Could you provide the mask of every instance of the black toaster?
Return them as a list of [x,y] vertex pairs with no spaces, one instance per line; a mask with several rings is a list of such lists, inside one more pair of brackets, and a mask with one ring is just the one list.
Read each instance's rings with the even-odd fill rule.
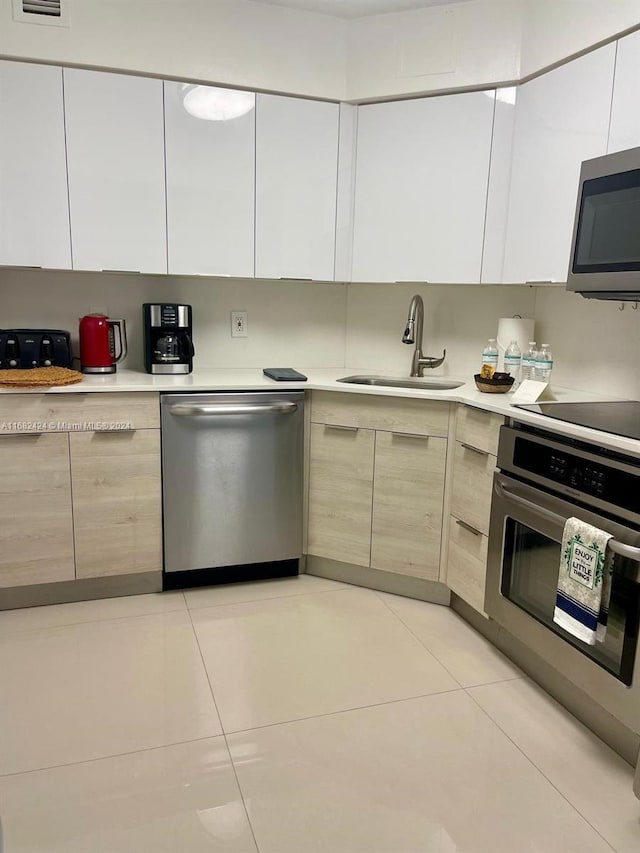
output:
[[0,368],[5,369],[29,368],[55,366],[70,368],[72,360],[71,352],[70,333],[64,330],[40,329],[14,329],[10,330],[0,330]]

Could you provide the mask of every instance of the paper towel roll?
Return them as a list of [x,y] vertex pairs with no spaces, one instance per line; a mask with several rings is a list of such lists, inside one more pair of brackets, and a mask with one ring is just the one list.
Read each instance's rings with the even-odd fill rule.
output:
[[528,342],[534,339],[534,319],[517,317],[510,317],[508,318],[500,318],[498,322],[497,343],[499,356],[498,369],[503,371],[504,363],[504,356],[505,352],[512,340],[516,340],[523,356],[528,347]]

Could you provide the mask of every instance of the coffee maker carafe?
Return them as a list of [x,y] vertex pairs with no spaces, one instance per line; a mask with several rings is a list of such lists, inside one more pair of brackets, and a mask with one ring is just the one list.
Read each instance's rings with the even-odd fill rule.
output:
[[194,351],[192,336],[192,310],[190,305],[171,303],[145,303],[143,307],[145,368],[148,373],[157,374],[185,374],[192,372]]

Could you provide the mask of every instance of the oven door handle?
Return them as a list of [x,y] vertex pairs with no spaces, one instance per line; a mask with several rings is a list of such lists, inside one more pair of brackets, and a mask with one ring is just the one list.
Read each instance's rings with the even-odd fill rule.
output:
[[[504,487],[497,479],[494,483],[494,490],[497,496],[521,506],[533,512],[538,515],[546,518],[553,523],[564,526],[566,519],[554,512],[538,505],[512,492]],[[608,541],[608,546],[613,553],[640,563],[640,547],[637,547],[622,543],[613,538]],[[640,583],[640,569],[631,579],[636,583]]]

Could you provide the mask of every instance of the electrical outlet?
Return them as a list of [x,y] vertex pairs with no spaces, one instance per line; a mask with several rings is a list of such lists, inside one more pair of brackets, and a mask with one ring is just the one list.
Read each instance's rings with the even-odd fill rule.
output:
[[231,311],[231,337],[248,337],[248,313],[245,311]]

